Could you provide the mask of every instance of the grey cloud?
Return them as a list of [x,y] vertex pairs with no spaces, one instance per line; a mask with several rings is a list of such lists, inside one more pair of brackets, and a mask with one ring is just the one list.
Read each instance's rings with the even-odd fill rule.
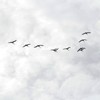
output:
[[[53,0],[14,0],[6,1],[1,0],[0,7],[0,66],[0,100],[40,100],[44,99],[51,100],[90,100],[92,98],[97,100],[100,99],[100,88],[99,81],[100,73],[99,75],[100,70],[99,66],[100,66],[99,60],[100,56],[99,41],[100,22],[99,18],[100,4],[98,0],[93,1],[87,0],[82,1],[80,0],[57,0],[59,1]],[[77,49],[84,45],[87,49],[82,53],[77,53]],[[42,49],[34,49],[34,46],[41,43],[45,45]],[[50,52],[50,48],[60,47],[58,53]],[[88,42],[79,44],[78,41],[82,38],[88,38]],[[9,45],[7,42],[14,39],[17,39],[16,45]],[[91,35],[85,36],[80,35],[85,31],[92,31]],[[24,44],[28,42],[32,44],[29,48],[22,48],[23,43]],[[69,51],[63,51],[62,48],[67,46],[71,46],[73,48]]]

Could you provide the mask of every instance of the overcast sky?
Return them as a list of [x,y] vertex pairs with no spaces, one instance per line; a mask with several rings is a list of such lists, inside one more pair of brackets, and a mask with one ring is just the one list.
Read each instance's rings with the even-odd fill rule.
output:
[[[100,42],[100,0],[0,0],[0,100],[100,100]],[[76,52],[80,47],[84,47],[87,49],[83,52]],[[28,49],[21,47],[26,43],[31,43]],[[81,34],[86,31],[90,31],[92,34],[82,36]],[[42,44],[45,46],[42,48],[35,48],[33,47],[38,44]],[[49,50],[55,48],[59,48],[58,53],[56,53]],[[7,43],[14,40],[18,40],[15,45]],[[82,43],[78,43],[79,40],[85,38],[88,40]],[[64,51],[63,48],[67,47],[71,46],[70,51]]]

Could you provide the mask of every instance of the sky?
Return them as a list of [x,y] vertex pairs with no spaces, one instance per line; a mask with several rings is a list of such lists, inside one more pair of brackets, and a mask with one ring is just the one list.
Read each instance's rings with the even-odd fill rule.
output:
[[[100,32],[100,1],[98,0],[39,0],[0,0],[0,100],[100,100],[100,60],[99,62],[100,56],[100,38],[99,40],[100,35],[99,30]],[[76,52],[80,47],[84,47],[87,49],[83,52]],[[39,44],[43,44],[45,46],[41,48],[35,48],[33,47]],[[31,43],[30,47],[23,48],[22,46],[27,43]],[[79,43],[78,40],[85,38],[88,40],[85,42]],[[87,35],[82,35],[82,33],[90,30],[91,34]],[[15,45],[7,43],[14,40],[18,40]],[[55,48],[59,48],[57,53],[51,51],[49,50]],[[63,48],[67,47],[71,46],[71,49],[68,51],[64,51]]]

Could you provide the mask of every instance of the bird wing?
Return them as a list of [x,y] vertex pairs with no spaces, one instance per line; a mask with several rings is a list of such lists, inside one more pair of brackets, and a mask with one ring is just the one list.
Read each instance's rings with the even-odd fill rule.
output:
[[81,42],[83,40],[78,41]]
[[40,45],[36,45],[34,48],[40,47]]
[[82,35],[83,35],[87,33],[82,33]]
[[81,50],[81,48],[77,50],[77,52]]

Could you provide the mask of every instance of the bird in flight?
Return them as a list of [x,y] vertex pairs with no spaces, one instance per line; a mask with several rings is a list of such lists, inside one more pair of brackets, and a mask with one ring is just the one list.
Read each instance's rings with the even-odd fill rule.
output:
[[82,35],[87,35],[92,33],[90,32],[86,32],[82,33]]
[[68,48],[64,48],[63,50],[68,50],[72,47],[66,47]]
[[37,45],[33,48],[37,48],[38,47],[40,48],[45,45]]
[[86,39],[81,39],[79,42],[79,43],[84,41],[84,42],[88,40]]
[[82,47],[78,49],[77,52],[82,51],[87,48]]
[[22,47],[30,47],[28,46],[32,44],[26,44]]
[[54,48],[56,49],[51,49],[51,51],[57,52],[59,48]]
[[14,41],[7,42],[10,43],[14,44],[14,43],[18,40],[14,40]]

